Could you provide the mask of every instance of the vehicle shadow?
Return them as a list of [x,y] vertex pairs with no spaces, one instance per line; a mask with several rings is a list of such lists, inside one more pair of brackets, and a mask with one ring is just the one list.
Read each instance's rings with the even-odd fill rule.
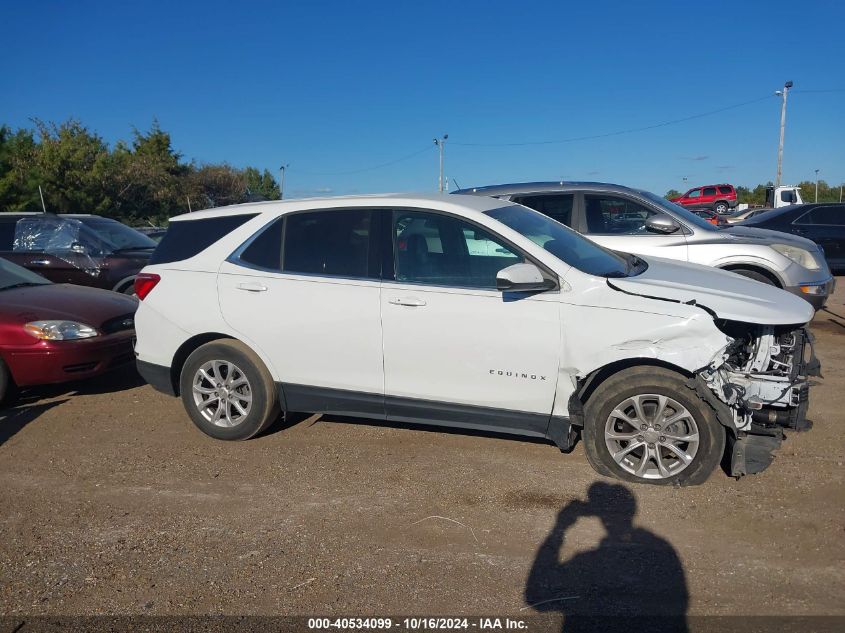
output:
[[[687,632],[688,592],[683,568],[679,557],[670,543],[650,531],[633,525],[636,509],[636,499],[625,485],[596,482],[590,486],[586,501],[574,500],[559,511],[555,525],[537,551],[525,588],[525,601],[534,611],[563,615],[562,632],[597,631],[623,631]],[[566,544],[566,532],[582,517],[597,517],[603,524],[606,534],[597,547],[591,550],[574,554],[565,560],[560,561],[560,550]]]
[[66,402],[76,395],[89,395],[113,393],[141,386],[145,383],[133,366],[126,366],[100,376],[82,381],[40,386],[23,389],[10,403],[0,405],[0,446],[27,425],[37,419],[43,413]]

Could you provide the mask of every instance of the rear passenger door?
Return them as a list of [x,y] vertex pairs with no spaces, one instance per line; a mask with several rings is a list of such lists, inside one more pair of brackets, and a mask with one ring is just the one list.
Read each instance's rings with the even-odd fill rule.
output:
[[287,410],[354,413],[383,417],[384,379],[380,314],[380,255],[376,235],[382,211],[367,209],[328,209],[291,213],[277,219],[260,231],[222,264],[218,277],[219,298],[224,319],[251,344],[264,351],[281,378]]
[[557,193],[541,194],[522,195],[513,197],[512,201],[535,210],[571,228],[573,225],[573,216],[574,194],[568,193]]

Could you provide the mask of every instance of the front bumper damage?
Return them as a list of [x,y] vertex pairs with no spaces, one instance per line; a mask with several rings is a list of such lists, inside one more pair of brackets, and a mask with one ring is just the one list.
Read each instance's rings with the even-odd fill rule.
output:
[[730,430],[727,470],[734,477],[758,473],[768,467],[785,436],[784,429],[800,431],[809,429],[812,423],[805,418],[809,402],[810,377],[820,376],[820,365],[814,354],[811,335],[805,327],[791,330],[769,326],[752,327],[723,323],[733,336],[724,353],[706,368],[696,373],[688,382],[688,386],[713,408],[720,422]]

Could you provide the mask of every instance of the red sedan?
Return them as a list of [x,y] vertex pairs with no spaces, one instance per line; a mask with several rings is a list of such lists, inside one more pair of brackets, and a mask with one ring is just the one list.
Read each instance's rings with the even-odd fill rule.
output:
[[137,302],[134,298],[105,290],[65,284],[54,284],[39,275],[0,258],[0,402],[9,399],[16,388],[88,378],[133,361],[134,318]]

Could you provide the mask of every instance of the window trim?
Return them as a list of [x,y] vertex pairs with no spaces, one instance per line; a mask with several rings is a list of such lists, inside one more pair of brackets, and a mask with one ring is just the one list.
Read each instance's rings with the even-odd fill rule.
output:
[[492,234],[500,239],[504,245],[522,257],[526,263],[531,263],[538,267],[544,277],[554,282],[554,286],[541,292],[531,294],[545,294],[549,292],[559,292],[560,288],[559,276],[546,265],[538,260],[500,233],[484,225],[465,216],[445,211],[423,207],[391,207],[390,220],[385,238],[390,240],[390,250],[392,254],[394,275],[392,279],[383,279],[382,282],[400,285],[410,285],[423,287],[490,292],[504,294],[509,291],[502,291],[495,288],[489,288],[473,286],[463,286],[452,284],[436,284],[413,281],[400,281],[395,279],[396,259],[396,241],[393,234],[397,213],[406,212],[415,212],[435,214],[453,218]]

